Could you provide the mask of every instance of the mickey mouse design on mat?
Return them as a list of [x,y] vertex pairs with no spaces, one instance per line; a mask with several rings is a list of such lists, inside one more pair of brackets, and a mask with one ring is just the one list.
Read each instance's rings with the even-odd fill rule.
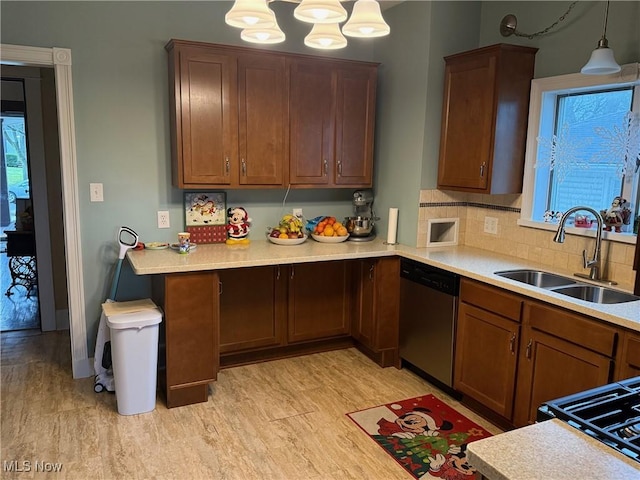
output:
[[431,436],[438,436],[440,430],[451,430],[453,426],[450,421],[443,420],[429,410],[421,407],[417,407],[399,416],[393,423],[383,417],[378,422],[379,427],[378,434],[387,436],[392,435],[401,438],[411,439],[418,435]]
[[242,207],[232,207],[227,210],[228,221],[226,227],[228,237],[225,243],[229,245],[242,244],[247,244],[251,242],[247,237],[250,230],[249,226],[251,221],[246,210]]
[[[447,480],[466,480],[466,478],[474,475],[476,471],[468,462],[466,454],[467,444],[462,444],[459,448],[459,453],[451,454],[448,458],[439,453],[432,457],[428,457],[429,463],[429,477],[435,477]],[[425,478],[426,476],[420,477]]]

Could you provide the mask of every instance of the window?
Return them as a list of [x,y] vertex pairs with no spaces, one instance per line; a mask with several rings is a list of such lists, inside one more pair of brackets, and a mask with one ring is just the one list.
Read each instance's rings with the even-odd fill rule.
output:
[[621,226],[621,233],[607,234],[607,238],[630,243],[634,242],[634,220],[639,216],[640,192],[640,96],[639,64],[624,65],[621,74],[602,76],[590,76],[575,74],[533,80],[532,85],[521,220],[520,225],[549,229],[555,228],[558,213],[578,205],[588,206],[598,211],[606,211],[617,196],[623,198],[629,211],[629,224]]

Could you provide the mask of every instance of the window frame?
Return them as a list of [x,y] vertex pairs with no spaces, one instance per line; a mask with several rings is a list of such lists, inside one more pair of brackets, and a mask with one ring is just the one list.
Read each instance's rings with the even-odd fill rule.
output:
[[[536,79],[532,80],[530,98],[528,126],[526,144],[521,211],[521,217],[516,223],[521,226],[550,231],[557,231],[557,224],[549,223],[533,220],[535,185],[536,173],[535,166],[537,158],[540,123],[545,93],[551,92],[583,90],[592,87],[612,86],[610,87],[640,86],[640,63],[630,63],[622,66],[621,72],[616,74],[596,76],[577,73]],[[603,231],[603,239],[632,244],[636,243],[637,235],[630,232],[619,233]],[[595,237],[595,230],[581,228],[567,227],[567,233],[588,237]],[[640,95],[634,94],[633,111],[640,112]]]

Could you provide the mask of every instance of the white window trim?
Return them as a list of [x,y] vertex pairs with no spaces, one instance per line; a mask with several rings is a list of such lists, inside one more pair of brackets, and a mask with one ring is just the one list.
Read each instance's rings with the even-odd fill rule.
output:
[[[556,231],[558,225],[532,220],[533,202],[535,179],[535,167],[538,146],[537,141],[539,128],[543,94],[548,91],[555,91],[565,89],[571,84],[571,89],[577,89],[601,85],[626,85],[636,84],[640,78],[640,62],[623,65],[620,73],[602,76],[586,75],[578,73],[537,79],[532,80],[526,148],[521,213],[521,217],[516,223],[520,226],[552,231]],[[635,245],[637,236],[629,233],[619,233],[603,231],[602,239]],[[588,237],[595,237],[596,231],[587,229],[568,227],[566,233]]]

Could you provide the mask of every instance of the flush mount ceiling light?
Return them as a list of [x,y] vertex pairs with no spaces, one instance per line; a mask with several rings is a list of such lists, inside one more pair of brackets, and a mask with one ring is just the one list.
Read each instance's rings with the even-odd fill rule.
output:
[[[383,36],[390,33],[390,28],[382,16],[380,6],[377,0],[359,0],[355,2],[351,16],[340,32],[339,24],[347,20],[348,13],[341,4],[341,0],[281,0],[300,4],[294,9],[294,18],[314,25],[304,41],[307,46],[320,49],[332,49],[343,48],[347,46],[347,41],[343,34],[351,37],[370,38]],[[268,7],[268,3],[276,0],[235,0],[234,4],[225,17],[225,22],[233,27],[242,28],[241,38],[248,42],[265,44],[282,42],[285,38],[284,32],[279,28],[274,12]]]
[[621,69],[620,65],[615,61],[613,50],[608,47],[608,41],[606,37],[606,32],[608,16],[609,1],[606,2],[605,14],[603,28],[603,32],[595,50],[593,51],[589,60],[585,66],[581,69],[581,73],[593,75],[605,75],[619,72]]
[[[604,75],[618,72],[622,69],[615,60],[612,50],[608,48],[608,42],[606,38],[606,31],[608,15],[609,1],[606,4],[603,33],[597,47],[592,53],[591,57],[588,63],[581,69],[581,73],[595,75]],[[507,37],[513,35],[530,39],[542,36],[546,34],[564,20],[573,8],[579,1],[573,1],[565,12],[552,25],[542,30],[532,34],[523,33],[517,30],[517,19],[515,15],[509,14],[504,17],[500,24],[500,32],[502,36]]]

